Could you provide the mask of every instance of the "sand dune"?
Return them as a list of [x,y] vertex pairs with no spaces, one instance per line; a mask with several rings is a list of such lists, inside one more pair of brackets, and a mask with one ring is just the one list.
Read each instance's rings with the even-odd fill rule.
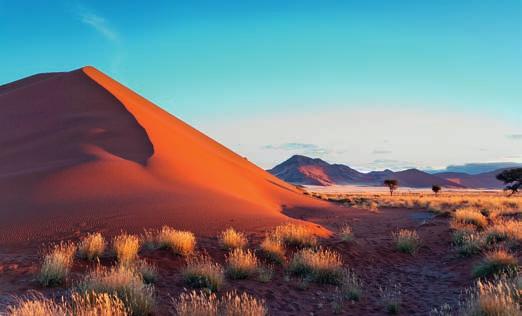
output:
[[310,208],[326,206],[323,202],[308,198],[293,186],[271,175],[92,67],[87,67],[70,72],[35,75],[0,87],[0,239],[4,241],[37,240],[53,236],[73,236],[92,229],[110,232],[122,229],[133,231],[166,224],[195,231],[201,234],[209,234],[228,226],[251,230],[281,223],[291,219],[282,213],[283,208],[305,207]]

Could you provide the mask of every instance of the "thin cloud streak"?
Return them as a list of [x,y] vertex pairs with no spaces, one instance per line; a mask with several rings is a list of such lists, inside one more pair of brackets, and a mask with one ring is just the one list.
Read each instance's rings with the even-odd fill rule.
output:
[[83,7],[78,7],[77,13],[81,21],[85,24],[93,28],[104,37],[109,40],[113,42],[119,42],[119,34],[110,26],[108,21],[103,17]]

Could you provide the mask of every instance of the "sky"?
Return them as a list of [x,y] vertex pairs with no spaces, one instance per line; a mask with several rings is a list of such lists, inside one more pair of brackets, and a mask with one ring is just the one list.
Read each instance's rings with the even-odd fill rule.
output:
[[87,65],[94,66],[198,129],[264,168],[269,168],[295,154],[302,154],[352,166],[361,170],[402,169],[412,167],[431,169],[473,162],[522,162],[522,0],[435,0],[431,1],[397,0],[338,1],[332,0],[248,0],[226,1],[204,0],[138,2],[122,1],[16,1],[0,0],[0,85],[40,72],[68,71]]

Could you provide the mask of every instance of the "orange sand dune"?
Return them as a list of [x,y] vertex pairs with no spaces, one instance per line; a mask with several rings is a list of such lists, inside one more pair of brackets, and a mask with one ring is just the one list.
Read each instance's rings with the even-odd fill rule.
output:
[[0,87],[0,241],[37,240],[62,236],[74,236],[93,229],[111,233],[121,230],[140,231],[145,227],[167,225],[192,230],[200,234],[212,234],[228,225],[247,230],[263,228],[290,220],[282,211],[286,208],[322,208],[326,203],[308,198],[293,186],[276,178],[163,110],[92,67],[86,67],[72,72],[35,75]]

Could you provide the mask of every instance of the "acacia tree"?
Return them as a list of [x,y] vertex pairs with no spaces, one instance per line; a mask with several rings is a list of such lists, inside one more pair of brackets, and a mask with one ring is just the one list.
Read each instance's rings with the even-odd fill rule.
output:
[[501,181],[506,185],[504,189],[504,190],[512,192],[508,195],[510,196],[518,192],[519,188],[522,187],[522,168],[516,168],[514,169],[506,169],[496,176],[496,180],[497,179]]
[[433,185],[432,186],[432,190],[435,194],[436,196],[439,192],[440,190],[441,192],[442,187],[439,185],[435,185],[437,184]]
[[398,180],[392,179],[388,179],[384,180],[384,185],[388,187],[390,191],[390,195],[392,196],[394,191],[398,188],[399,184]]

